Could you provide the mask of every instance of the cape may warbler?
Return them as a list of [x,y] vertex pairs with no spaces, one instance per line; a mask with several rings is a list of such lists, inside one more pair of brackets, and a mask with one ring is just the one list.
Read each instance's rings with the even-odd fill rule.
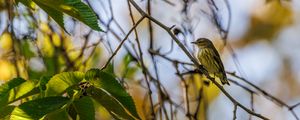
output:
[[208,39],[204,38],[200,38],[193,42],[191,43],[196,44],[199,49],[198,54],[197,52],[197,57],[200,62],[203,66],[208,72],[209,74],[213,74],[215,76],[213,77],[218,77],[221,81],[223,85],[226,84],[230,85],[229,84],[229,83],[226,76],[223,64],[221,60],[220,56],[218,52],[211,41]]

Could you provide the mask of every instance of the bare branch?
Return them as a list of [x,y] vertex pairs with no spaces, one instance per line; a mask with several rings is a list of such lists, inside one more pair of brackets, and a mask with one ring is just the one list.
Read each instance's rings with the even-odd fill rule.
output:
[[241,104],[232,97],[224,88],[211,77],[209,75],[200,65],[197,61],[188,51],[185,47],[177,38],[172,32],[169,27],[166,26],[151,16],[150,16],[143,11],[135,2],[134,0],[129,0],[130,2],[140,13],[141,14],[149,19],[165,30],[173,39],[177,44],[184,52],[197,67],[200,71],[206,75],[206,77],[210,79],[225,95],[234,103],[238,106],[240,107],[250,114],[251,114],[260,118],[266,120],[269,119],[259,114],[252,111]]
[[120,49],[131,33],[139,24],[140,23],[142,22],[145,17],[146,16],[142,16],[137,22],[129,31],[125,37],[118,46],[111,56],[106,63],[101,69],[102,70],[106,68],[110,62]]

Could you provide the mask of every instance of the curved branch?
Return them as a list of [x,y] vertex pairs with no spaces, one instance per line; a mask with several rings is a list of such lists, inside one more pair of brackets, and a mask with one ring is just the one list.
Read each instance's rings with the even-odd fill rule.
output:
[[172,32],[171,29],[151,16],[145,13],[137,4],[134,0],[129,0],[132,5],[136,8],[141,15],[146,17],[159,26],[167,32],[177,44],[190,59],[204,75],[214,83],[231,101],[232,102],[250,114],[251,114],[262,119],[267,120],[269,119],[257,113],[252,111],[234,99],[221,85],[214,80],[214,78],[210,77],[206,70],[202,68],[202,67],[193,56],[189,53],[187,49],[179,40]]

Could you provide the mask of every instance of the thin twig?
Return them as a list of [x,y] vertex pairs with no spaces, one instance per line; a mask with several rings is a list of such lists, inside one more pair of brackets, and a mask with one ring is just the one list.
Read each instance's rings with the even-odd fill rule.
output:
[[236,113],[237,115],[237,109],[238,109],[236,104],[234,104],[233,116],[233,120],[236,120],[237,118]]
[[235,72],[225,72],[228,74],[243,81],[251,86],[263,94],[264,96],[278,105],[282,107],[283,106],[287,108],[288,108],[288,109],[292,114],[296,120],[299,120],[299,117],[297,115],[297,113],[296,115],[293,109],[296,107],[290,106],[284,102],[277,98],[265,91],[254,84],[250,82],[246,79],[242,77],[236,75]]
[[[166,108],[163,101],[164,101],[163,94],[164,94],[161,88],[162,85],[160,83],[159,73],[157,65],[157,62],[155,60],[154,55],[150,53],[152,64],[153,62],[153,65],[155,73],[155,76],[157,80],[158,81],[154,81],[157,83],[158,93],[158,97],[159,103],[165,115],[165,119],[168,120],[169,120],[169,119]],[[150,43],[149,50],[155,49],[154,48],[154,31],[153,26],[150,19],[149,21],[148,19],[148,23],[149,37]],[[151,16],[151,0],[148,0],[147,3],[147,14]],[[160,108],[159,111],[160,109],[160,114],[162,118],[162,113]]]
[[294,108],[299,106],[300,104],[300,103],[298,103],[290,107],[292,109],[294,109]]
[[[251,110],[254,111],[255,111],[254,108],[254,94],[252,92],[250,95],[251,99],[250,97],[251,101],[250,99]],[[249,120],[253,119],[252,118],[252,115],[250,115],[249,118]]]
[[113,58],[118,52],[122,46],[129,36],[134,29],[142,22],[145,17],[146,16],[142,16],[137,22],[129,31],[125,37],[118,46],[111,56],[106,63],[101,69],[101,70],[105,69]]
[[[135,37],[135,39],[137,43],[138,49],[138,51],[140,56],[139,60],[140,58],[141,65],[143,69],[143,73],[147,86],[149,99],[150,99],[151,112],[151,116],[152,118],[150,119],[155,119],[156,114],[155,116],[154,104],[152,98],[152,91],[150,87],[150,83],[148,79],[147,74],[145,71],[146,68],[144,63],[143,54],[141,47],[140,41],[139,40],[138,33],[135,27],[134,31],[136,39]],[[133,25],[136,25],[132,12],[131,6],[129,2],[130,1],[127,1],[129,9],[130,16],[132,21]]]
[[201,104],[203,93],[203,87],[204,89],[203,85],[200,89],[198,95],[199,93],[197,100],[197,104],[195,112],[193,116],[193,117],[195,120],[198,119],[198,114],[200,111]]
[[174,63],[175,69],[176,69],[176,73],[180,79],[182,84],[183,89],[183,93],[184,101],[186,108],[186,117],[191,120],[192,118],[192,114],[190,112],[189,98],[188,93],[189,93],[188,91],[189,87],[186,81],[180,73],[178,68],[178,64],[176,63]]

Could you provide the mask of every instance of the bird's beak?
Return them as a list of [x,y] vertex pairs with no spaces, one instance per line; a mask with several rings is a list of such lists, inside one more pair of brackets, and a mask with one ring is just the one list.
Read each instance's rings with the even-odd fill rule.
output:
[[196,44],[196,41],[190,43],[195,44]]

